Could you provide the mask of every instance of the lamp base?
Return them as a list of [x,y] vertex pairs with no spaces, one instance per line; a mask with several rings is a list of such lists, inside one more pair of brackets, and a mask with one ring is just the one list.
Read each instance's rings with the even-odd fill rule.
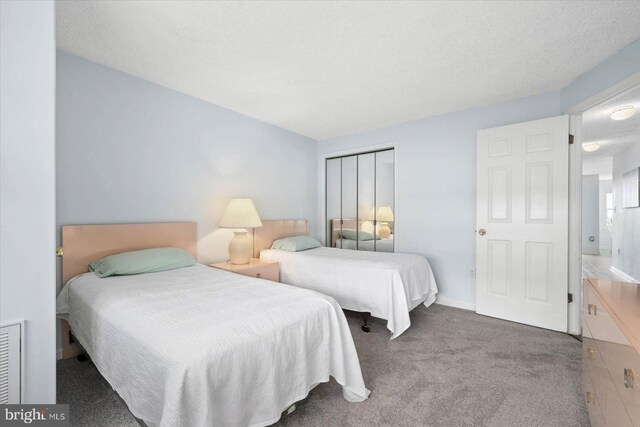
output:
[[235,231],[235,236],[231,241],[228,248],[230,263],[238,265],[247,264],[249,263],[251,258],[253,249],[251,240],[248,238],[247,231]]
[[378,229],[378,234],[381,238],[386,239],[390,238],[390,229],[387,222],[381,222]]

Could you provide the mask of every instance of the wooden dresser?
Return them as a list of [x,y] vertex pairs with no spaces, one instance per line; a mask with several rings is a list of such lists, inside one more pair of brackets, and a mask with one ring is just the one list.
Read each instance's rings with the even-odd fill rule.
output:
[[583,344],[582,364],[582,385],[592,426],[631,426],[640,427],[640,285],[609,281],[589,278],[584,281],[582,316]]

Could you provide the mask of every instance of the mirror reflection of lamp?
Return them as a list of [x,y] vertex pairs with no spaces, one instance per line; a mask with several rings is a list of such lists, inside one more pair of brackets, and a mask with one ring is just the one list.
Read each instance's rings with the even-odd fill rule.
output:
[[229,245],[229,255],[231,264],[249,264],[253,251],[253,242],[248,237],[246,228],[262,227],[262,223],[255,207],[251,199],[247,198],[235,198],[230,200],[219,223],[219,227],[224,228],[237,228],[241,230],[234,230],[235,235]]
[[394,216],[392,210],[390,206],[380,206],[377,211],[376,218],[377,221],[380,222],[378,229],[378,234],[381,238],[386,239],[390,238],[391,232],[388,222],[394,221]]
[[362,229],[360,231],[372,234],[376,233],[375,232],[375,228],[373,224],[373,215],[372,215],[370,220],[363,220],[360,228]]

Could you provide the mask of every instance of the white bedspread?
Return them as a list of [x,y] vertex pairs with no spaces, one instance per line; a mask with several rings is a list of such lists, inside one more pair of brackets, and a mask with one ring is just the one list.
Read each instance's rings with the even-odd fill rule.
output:
[[91,272],[70,280],[58,297],[58,313],[69,320],[76,336],[102,374],[128,405],[133,414],[152,426],[261,426],[274,423],[289,405],[304,398],[313,387],[333,376],[343,387],[344,397],[350,401],[364,401],[369,393],[364,384],[356,351],[344,314],[334,299],[311,291],[197,265],[192,267],[157,273],[99,279]]
[[423,301],[427,307],[435,301],[437,290],[434,276],[427,259],[419,255],[358,251],[324,247],[303,251],[293,252],[271,249],[261,251],[261,260],[280,262],[281,282],[314,290],[334,297],[342,308],[356,311],[370,312],[373,316],[388,320],[387,327],[392,333],[392,339],[403,333],[410,325],[409,312]]

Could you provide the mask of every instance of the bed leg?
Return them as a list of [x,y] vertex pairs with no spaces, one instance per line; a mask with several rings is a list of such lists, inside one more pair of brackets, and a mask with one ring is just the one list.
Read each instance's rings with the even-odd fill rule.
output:
[[369,313],[367,313],[363,312],[362,315],[363,321],[362,330],[365,332],[370,332],[371,329],[370,328],[367,323],[367,318],[368,320]]

